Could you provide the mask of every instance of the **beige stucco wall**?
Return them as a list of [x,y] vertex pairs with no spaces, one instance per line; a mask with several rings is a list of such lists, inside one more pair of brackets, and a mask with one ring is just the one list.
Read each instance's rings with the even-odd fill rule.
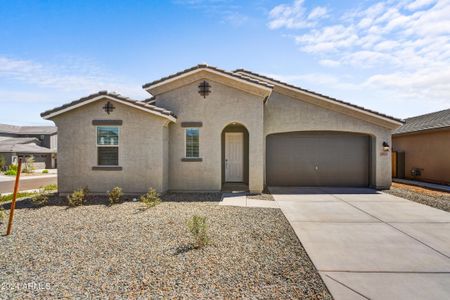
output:
[[[245,126],[249,133],[249,190],[257,192],[262,191],[264,180],[263,176],[264,160],[263,113],[263,98],[208,79],[211,86],[211,94],[204,99],[197,91],[200,80],[156,96],[156,105],[163,107],[172,111],[177,115],[177,123],[169,125],[169,190],[186,190],[219,191],[222,185],[221,166],[221,135],[223,128],[235,121]],[[186,162],[181,159],[185,157],[185,129],[181,127],[181,122],[204,122],[200,130],[200,156],[203,160],[199,162]]]
[[[69,193],[78,188],[87,186],[93,193],[103,193],[115,186],[121,187],[125,193],[144,193],[149,187],[153,187],[160,191],[167,190],[168,174],[163,170],[167,169],[165,156],[164,152],[168,150],[167,129],[163,126],[167,123],[167,119],[112,101],[116,108],[109,116],[102,108],[108,100],[99,100],[55,117],[53,120],[58,128],[58,186],[61,193]],[[95,171],[91,168],[97,165],[96,128],[91,122],[96,119],[102,119],[123,120],[123,125],[119,127],[119,165],[124,169],[121,171]]]
[[415,179],[450,184],[450,129],[439,131],[431,131],[420,133],[396,136],[393,137],[393,150],[401,152],[405,152],[405,177],[412,179],[411,172],[411,168],[422,168],[422,175],[413,179]]
[[388,188],[391,184],[391,152],[384,152],[382,144],[385,140],[391,146],[391,130],[353,117],[349,115],[337,112],[298,100],[281,94],[274,91],[265,106],[264,116],[265,120],[264,125],[264,136],[275,133],[295,131],[317,131],[321,130],[330,131],[330,130],[363,133],[372,136],[372,172],[371,185],[377,188]]

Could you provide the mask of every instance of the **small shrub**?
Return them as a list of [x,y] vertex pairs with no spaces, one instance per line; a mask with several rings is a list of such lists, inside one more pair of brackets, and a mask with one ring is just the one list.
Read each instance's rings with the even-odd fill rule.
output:
[[41,172],[44,174],[48,174],[50,172],[46,169],[45,169]]
[[209,244],[209,238],[207,232],[207,226],[206,222],[207,218],[195,215],[188,221],[188,227],[194,239],[194,244],[195,248],[201,248]]
[[57,190],[57,185],[55,184],[50,184],[45,186],[44,187],[43,185],[42,190],[46,192],[55,191]]
[[80,188],[80,189],[75,190],[72,194],[67,196],[69,206],[73,207],[77,206],[81,206],[85,201],[86,197],[86,192],[84,192],[88,189],[84,188],[85,189]]
[[35,194],[31,199],[31,200],[33,204],[41,206],[42,205],[46,205],[48,202],[49,197],[47,192],[43,189],[41,188],[39,192],[40,193]]
[[17,165],[15,165],[11,164],[10,166],[9,164],[7,171],[4,172],[5,175],[14,176],[17,174]]
[[110,191],[108,191],[108,198],[110,202],[110,205],[112,205],[120,202],[121,198],[123,195],[122,189],[119,187],[115,187]]
[[25,173],[32,173],[35,168],[34,167],[35,160],[33,156],[30,156],[25,159],[25,161],[24,166],[22,172]]
[[17,171],[13,170],[8,170],[4,172],[4,175],[10,176],[14,176],[17,175]]
[[141,196],[139,200],[148,208],[154,207],[154,206],[158,205],[161,201],[160,196],[156,191],[154,188],[150,188],[147,193]]

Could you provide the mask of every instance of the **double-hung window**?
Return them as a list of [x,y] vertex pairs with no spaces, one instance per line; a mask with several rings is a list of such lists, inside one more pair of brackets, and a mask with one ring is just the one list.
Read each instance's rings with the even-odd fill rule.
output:
[[186,128],[185,134],[186,148],[186,158],[198,158],[200,157],[199,148],[199,128]]
[[119,138],[119,127],[103,126],[97,126],[97,162],[99,166],[118,166]]

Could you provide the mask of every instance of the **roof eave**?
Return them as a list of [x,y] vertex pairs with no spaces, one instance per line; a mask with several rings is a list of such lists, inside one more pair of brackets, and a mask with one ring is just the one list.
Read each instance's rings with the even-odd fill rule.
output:
[[244,69],[238,69],[232,72],[247,74],[246,75],[255,77],[267,80],[274,85],[274,90],[281,91],[276,87],[279,87],[290,90],[296,93],[307,95],[335,105],[349,109],[366,115],[370,115],[371,117],[379,119],[391,124],[393,124],[387,128],[395,129],[403,125],[406,121],[383,115],[382,114],[374,112],[349,104],[347,104],[338,100],[303,89],[276,80],[248,71]]
[[139,105],[135,105],[131,103],[112,96],[108,94],[99,94],[99,95],[88,100],[69,106],[65,108],[53,111],[41,113],[41,117],[46,120],[51,120],[55,117],[59,115],[67,112],[74,109],[96,101],[106,98],[110,100],[118,102],[123,104],[143,111],[149,113],[165,118],[172,122],[176,123],[176,119],[173,115],[164,114],[154,110],[145,109]]
[[267,84],[263,84],[244,79],[237,76],[232,75],[214,68],[206,67],[198,67],[196,68],[188,69],[189,71],[173,76],[170,76],[166,79],[156,81],[153,85],[152,83],[146,84],[141,87],[145,90],[154,96],[160,94],[157,92],[155,92],[155,89],[171,83],[184,78],[188,77],[200,72],[209,72],[218,76],[221,76],[228,79],[237,81],[241,83],[255,88],[265,92],[265,95],[269,95],[272,91],[273,85]]

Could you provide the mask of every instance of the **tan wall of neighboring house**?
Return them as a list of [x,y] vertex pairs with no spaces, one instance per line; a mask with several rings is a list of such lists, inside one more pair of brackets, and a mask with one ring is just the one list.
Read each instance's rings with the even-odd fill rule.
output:
[[[112,101],[115,109],[109,116],[102,108],[108,100],[100,100],[75,109],[53,118],[53,120],[58,128],[58,185],[60,192],[64,194],[69,193],[78,188],[88,186],[89,190],[95,193],[103,193],[117,186],[121,187],[125,193],[144,193],[149,187],[153,187],[160,191],[165,191],[167,187],[167,178],[165,152],[168,148],[167,141],[167,119]],[[92,125],[92,121],[97,119],[106,120],[123,120],[123,125],[119,127],[119,165],[124,169],[121,171],[105,171],[91,170],[97,163],[96,126]]]
[[338,131],[362,133],[372,136],[371,165],[371,185],[377,188],[389,188],[391,184],[391,153],[383,151],[382,145],[384,141],[391,145],[391,130],[342,113],[337,112],[298,100],[276,92],[273,92],[269,100],[266,104],[264,114],[265,117],[264,136],[274,133],[288,132],[295,131]]
[[[175,89],[156,96],[156,105],[172,111],[177,115],[177,123],[169,125],[169,190],[187,190],[220,191],[222,185],[221,138],[222,130],[234,121],[245,126],[249,133],[249,190],[256,192],[262,191],[264,180],[263,176],[264,160],[263,115],[263,98],[208,79],[211,86],[211,94],[205,98],[199,95],[198,90],[199,81]],[[202,122],[204,126],[200,127],[200,157],[204,160],[193,162],[181,161],[185,156],[185,128],[181,127],[181,122]]]
[[[405,152],[405,178],[414,179],[450,184],[450,129],[439,131],[431,131],[419,133],[401,135],[393,136],[393,146],[395,151]],[[412,177],[411,172],[411,168],[422,168],[422,175],[415,178]]]

